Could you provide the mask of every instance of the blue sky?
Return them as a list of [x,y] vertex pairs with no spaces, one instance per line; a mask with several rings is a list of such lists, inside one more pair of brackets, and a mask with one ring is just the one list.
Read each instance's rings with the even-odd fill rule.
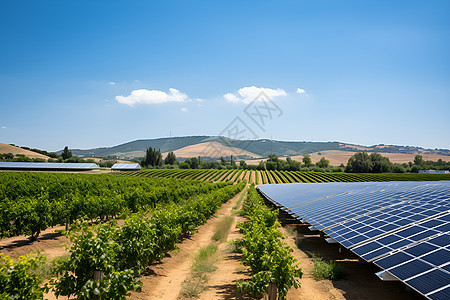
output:
[[[0,142],[36,147],[52,151],[61,149],[66,145],[72,148],[88,148],[114,145],[137,139],[192,135],[219,135],[237,116],[259,138],[273,138],[278,140],[339,141],[367,145],[380,144],[413,145],[434,148],[450,148],[450,32],[450,1],[320,1],[1,1],[0,9]],[[248,103],[261,91],[265,91],[280,110],[266,121],[263,129],[259,127],[244,113]]]

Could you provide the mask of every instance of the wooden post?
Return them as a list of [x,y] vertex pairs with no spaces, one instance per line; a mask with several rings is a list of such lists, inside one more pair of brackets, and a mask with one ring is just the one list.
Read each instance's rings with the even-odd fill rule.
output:
[[277,287],[275,283],[269,283],[268,289],[267,290],[266,299],[269,300],[277,300]]
[[103,277],[103,271],[95,270],[97,271],[94,271],[93,275],[93,279],[95,282],[102,281]]
[[66,218],[65,229],[66,232],[70,231],[69,230],[69,220],[70,219]]

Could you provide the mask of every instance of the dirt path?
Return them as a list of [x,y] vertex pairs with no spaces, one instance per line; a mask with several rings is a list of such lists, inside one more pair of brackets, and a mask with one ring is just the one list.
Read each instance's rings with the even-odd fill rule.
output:
[[236,228],[237,223],[244,221],[244,218],[237,213],[242,204],[236,206],[237,198],[231,200],[234,206],[231,210],[228,206],[226,210],[222,211],[220,217],[224,217],[234,215],[234,219],[229,233],[225,242],[220,243],[219,248],[219,261],[216,263],[217,269],[210,277],[208,281],[208,289],[200,295],[199,299],[209,300],[218,299],[252,299],[249,297],[237,292],[236,281],[247,278],[249,278],[244,266],[239,263],[241,260],[241,254],[230,252],[229,248],[230,244],[229,242],[241,237],[242,237],[238,228]]
[[[211,239],[215,232],[215,224],[222,216],[231,216],[233,209],[237,202],[242,192],[240,192],[221,207],[216,214],[217,218],[212,219],[200,227],[197,233],[178,244],[179,250],[172,252],[160,262],[150,266],[148,274],[141,277],[143,284],[141,293],[133,293],[127,298],[132,299],[181,299],[182,283],[187,278],[191,271],[191,267],[194,257],[199,249],[211,243]],[[219,299],[244,299],[236,292],[234,284],[231,280],[235,278],[242,278],[246,275],[241,274],[237,274],[239,257],[235,254],[230,254],[225,258],[229,263],[227,264],[222,261],[217,263],[218,269],[212,276],[208,284],[216,290],[218,295],[227,293],[227,296],[217,298]],[[225,253],[227,242],[219,244],[220,253]],[[225,276],[216,276],[216,274],[226,274]],[[235,272],[236,276],[228,274]],[[235,221],[232,228],[235,228],[236,220]],[[212,298],[202,298],[205,299],[214,299]]]
[[300,266],[303,272],[302,280],[300,280],[302,286],[298,289],[291,289],[287,295],[287,299],[324,300],[329,300],[333,299],[340,300],[346,299],[343,295],[342,291],[334,287],[331,281],[327,280],[317,281],[312,277],[312,271],[314,267],[314,263],[308,255],[297,247],[295,240],[293,237],[293,233],[288,232],[283,226],[279,230],[287,237],[284,241],[294,250],[292,254],[297,258],[300,263]]
[[42,251],[41,254],[46,255],[48,260],[51,260],[62,255],[66,254],[65,247],[68,242],[68,238],[55,231],[65,229],[65,226],[57,226],[42,231],[36,241],[30,241],[28,237],[23,235],[9,238],[1,239],[0,242],[0,253],[7,255],[14,259],[18,259],[19,256],[28,254],[34,251]]

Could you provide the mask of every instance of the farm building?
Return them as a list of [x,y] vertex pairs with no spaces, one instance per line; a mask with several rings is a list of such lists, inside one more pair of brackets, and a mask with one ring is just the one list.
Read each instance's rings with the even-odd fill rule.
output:
[[111,168],[112,171],[137,171],[141,170],[141,166],[137,163],[115,163]]
[[0,162],[0,170],[9,170],[32,171],[85,171],[90,170],[99,169],[98,165],[94,163],[50,163],[28,162]]

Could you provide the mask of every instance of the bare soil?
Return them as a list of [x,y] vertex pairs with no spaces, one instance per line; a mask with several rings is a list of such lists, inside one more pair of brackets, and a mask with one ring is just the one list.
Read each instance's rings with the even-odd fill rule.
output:
[[7,255],[16,260],[20,255],[26,255],[34,251],[42,251],[41,254],[46,255],[48,260],[65,255],[66,253],[66,246],[69,242],[67,238],[56,231],[65,229],[65,226],[57,226],[42,231],[36,241],[31,241],[28,236],[23,235],[10,238],[5,238],[0,240],[0,253]]
[[[204,142],[184,147],[173,151],[177,157],[189,157],[206,156],[213,156],[217,157],[235,155],[237,152],[241,155],[245,155],[256,158],[260,158],[260,156],[254,153],[237,148],[233,147],[226,146],[218,142],[213,141]],[[166,156],[168,152],[164,152],[166,153],[162,153],[163,156]]]

